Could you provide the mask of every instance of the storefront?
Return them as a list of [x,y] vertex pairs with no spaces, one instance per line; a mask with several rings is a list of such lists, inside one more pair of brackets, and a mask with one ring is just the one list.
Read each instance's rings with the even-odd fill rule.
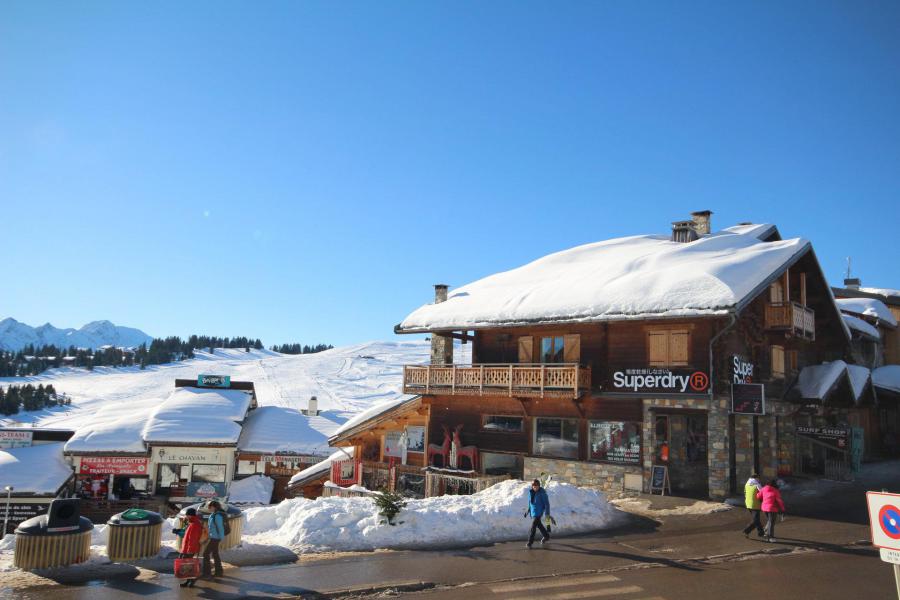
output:
[[[2,485],[11,487],[12,492],[9,498],[9,520],[6,533],[12,532],[18,524],[30,518],[46,513],[53,499],[71,495],[73,474],[71,467],[63,460],[63,443],[49,443],[32,446],[0,449],[0,473],[2,473]],[[6,498],[5,494],[3,500],[5,506]]]
[[72,455],[71,460],[76,473],[75,488],[75,495],[86,500],[128,500],[146,498],[152,495],[148,470],[149,460],[147,454],[135,456],[87,455]]
[[228,486],[234,477],[235,447],[150,446],[149,472],[152,479],[151,484],[154,494],[166,496],[170,502],[181,503],[188,503],[214,499],[224,499],[227,495]]

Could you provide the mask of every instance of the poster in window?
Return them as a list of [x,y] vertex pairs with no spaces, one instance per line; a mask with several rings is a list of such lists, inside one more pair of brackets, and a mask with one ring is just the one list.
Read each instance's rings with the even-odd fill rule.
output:
[[590,453],[590,459],[625,464],[640,464],[640,451],[641,445],[639,423],[602,421],[591,421],[589,425]]
[[425,426],[411,426],[406,428],[407,434],[407,450],[410,452],[425,452]]
[[396,457],[400,458],[402,454],[401,441],[402,431],[391,431],[384,434],[384,456]]

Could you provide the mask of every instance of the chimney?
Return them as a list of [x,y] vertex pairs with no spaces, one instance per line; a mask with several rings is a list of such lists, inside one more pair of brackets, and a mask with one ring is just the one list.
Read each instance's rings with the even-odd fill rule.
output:
[[308,402],[308,407],[306,411],[307,416],[317,416],[319,413],[317,405],[317,396],[311,396]]
[[698,238],[697,233],[693,225],[693,221],[676,221],[672,223],[672,233],[671,242],[688,243],[694,241]]
[[844,285],[846,289],[858,290],[861,286],[861,282],[860,278],[844,278]]
[[694,229],[699,236],[706,235],[711,233],[711,219],[712,211],[706,210],[693,212],[691,214]]
[[[431,336],[431,365],[453,365],[453,338],[445,335],[441,335],[433,332]],[[438,304],[447,301],[448,286],[445,284],[434,284],[435,295],[434,304]]]

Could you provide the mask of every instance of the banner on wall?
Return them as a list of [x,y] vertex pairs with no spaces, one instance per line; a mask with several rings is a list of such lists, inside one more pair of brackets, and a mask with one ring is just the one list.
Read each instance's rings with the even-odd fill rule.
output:
[[147,475],[148,467],[148,457],[128,457],[100,456],[96,457],[92,456],[83,456],[80,461],[79,474],[102,474],[125,475]]

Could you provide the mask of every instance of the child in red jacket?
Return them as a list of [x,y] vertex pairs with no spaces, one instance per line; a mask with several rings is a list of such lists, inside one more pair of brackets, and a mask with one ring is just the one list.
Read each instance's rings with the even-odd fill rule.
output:
[[[189,508],[186,512],[187,525],[182,542],[180,553],[180,558],[192,558],[200,553],[200,541],[203,529],[203,524],[195,509]],[[197,579],[187,579],[179,585],[182,587],[193,587]]]
[[766,540],[770,542],[775,542],[774,533],[775,523],[778,513],[785,513],[785,507],[780,493],[778,489],[776,480],[770,480],[756,495],[757,499],[762,500],[761,509],[767,518],[765,529]]

